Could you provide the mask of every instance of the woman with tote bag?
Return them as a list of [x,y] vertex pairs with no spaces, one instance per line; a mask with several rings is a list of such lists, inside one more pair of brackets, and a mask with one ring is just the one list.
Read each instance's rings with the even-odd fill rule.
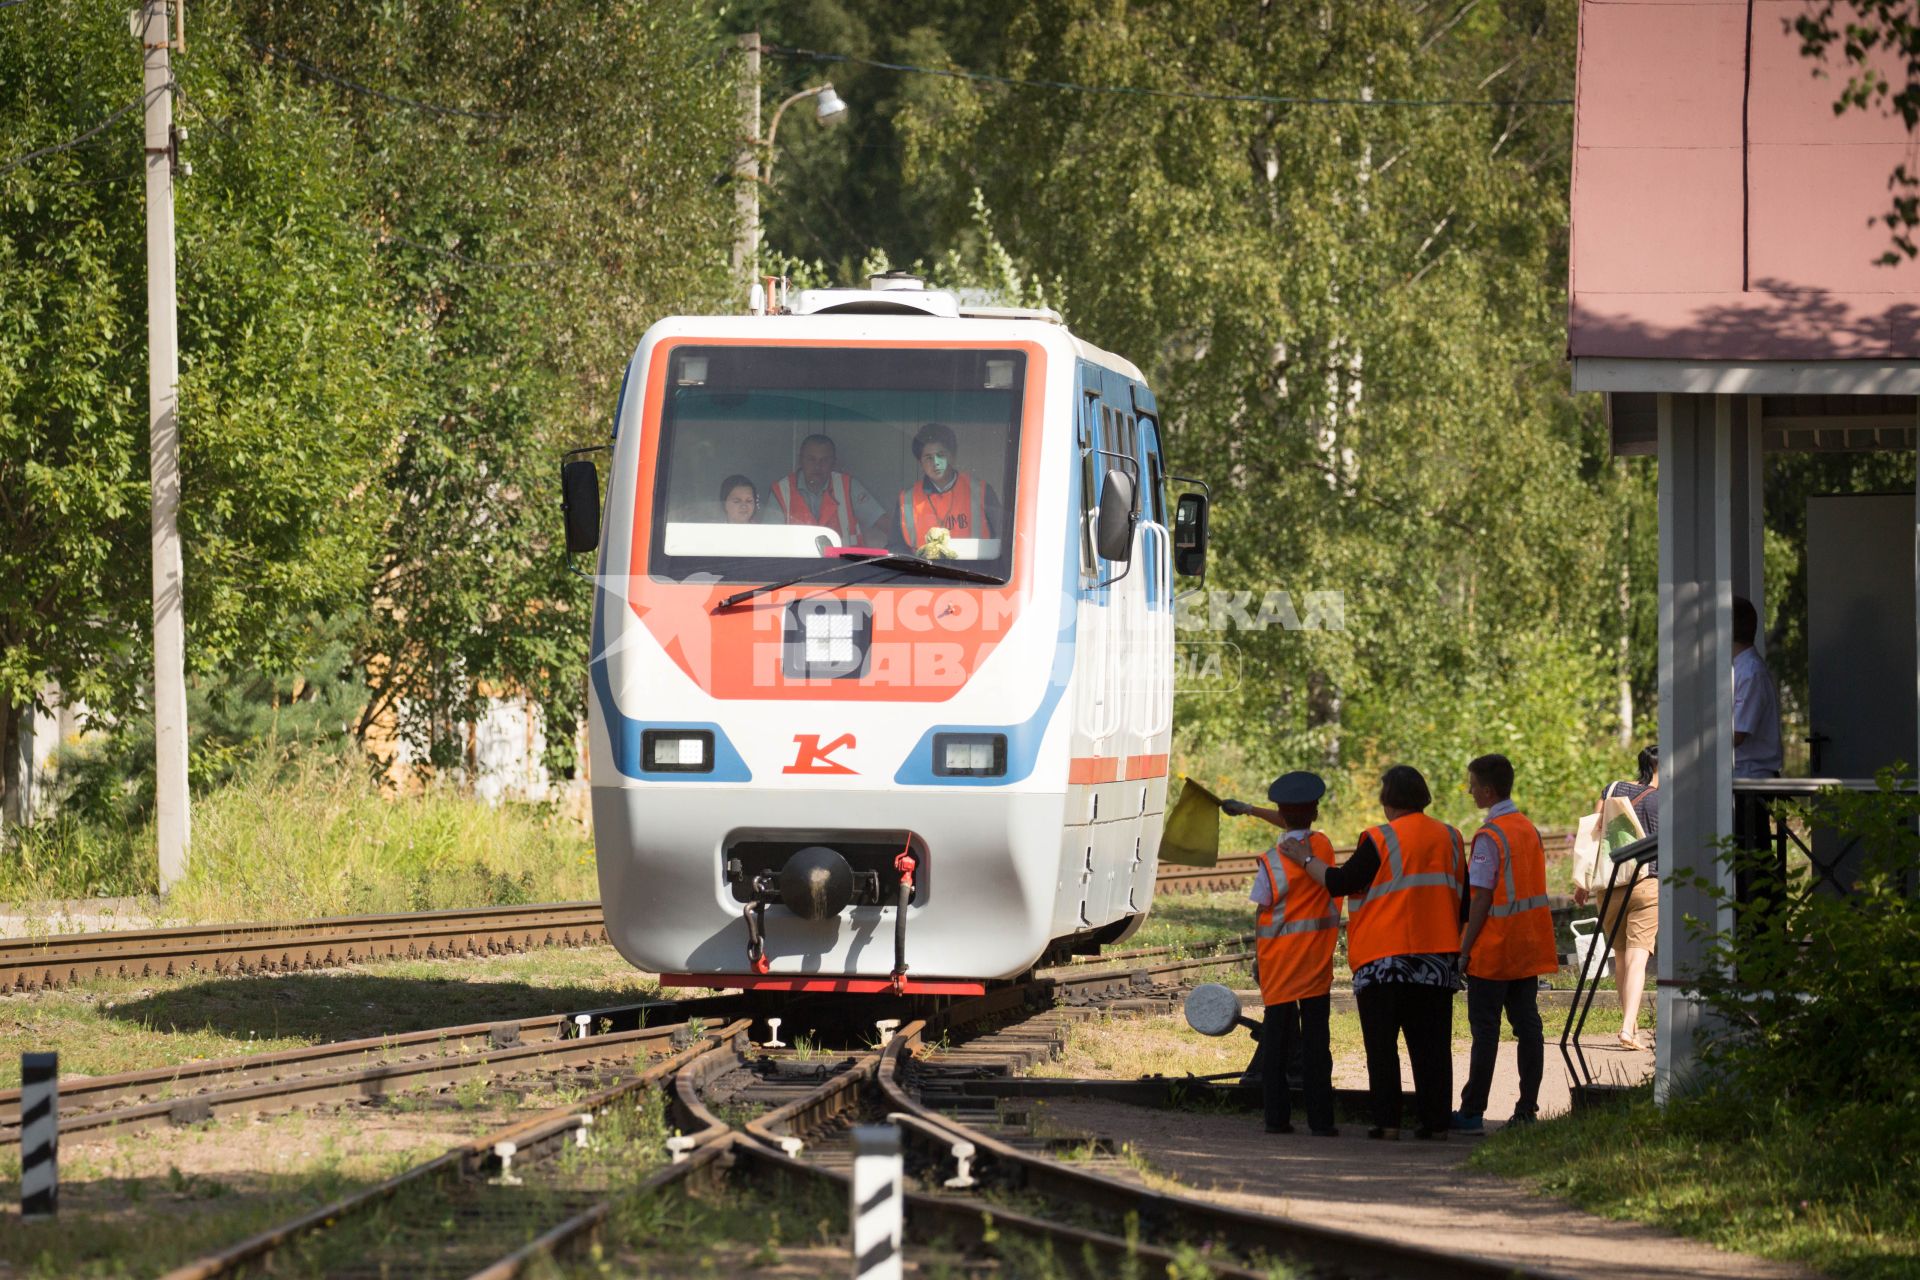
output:
[[1636,1050],[1648,1047],[1638,1039],[1638,1019],[1648,965],[1658,943],[1658,896],[1657,863],[1648,865],[1629,893],[1620,887],[1605,893],[1602,854],[1659,831],[1659,756],[1657,744],[1641,750],[1638,761],[1640,775],[1638,781],[1617,781],[1607,786],[1593,816],[1582,819],[1581,834],[1586,835],[1590,821],[1595,838],[1589,851],[1577,840],[1574,875],[1576,905],[1584,905],[1599,891],[1601,927],[1613,946],[1616,983],[1622,1011],[1620,1046]]

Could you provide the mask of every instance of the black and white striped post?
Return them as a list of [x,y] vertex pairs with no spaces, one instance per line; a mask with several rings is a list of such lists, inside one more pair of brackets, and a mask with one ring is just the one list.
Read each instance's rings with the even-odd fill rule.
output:
[[902,1280],[903,1203],[902,1152],[899,1129],[891,1125],[857,1126],[853,1133],[855,1157],[852,1184],[853,1273],[855,1280]]
[[57,1053],[26,1053],[22,1055],[21,1119],[22,1219],[51,1218],[57,1211]]

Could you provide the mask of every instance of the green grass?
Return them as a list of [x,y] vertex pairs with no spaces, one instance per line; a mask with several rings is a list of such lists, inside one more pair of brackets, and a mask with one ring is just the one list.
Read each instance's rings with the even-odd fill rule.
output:
[[1257,910],[1242,891],[1199,894],[1168,894],[1155,897],[1146,921],[1132,937],[1117,945],[1115,949],[1127,950],[1150,947],[1173,946],[1189,949],[1204,948],[1224,939],[1254,931]]
[[1868,1123],[1847,1135],[1788,1121],[1752,1134],[1682,1108],[1663,1111],[1644,1089],[1622,1110],[1586,1111],[1492,1134],[1470,1159],[1480,1169],[1524,1180],[1539,1190],[1564,1197],[1581,1208],[1613,1218],[1638,1220],[1744,1252],[1803,1263],[1844,1280],[1881,1280],[1920,1276],[1920,1209],[1913,1194],[1915,1154],[1891,1147]]
[[[598,891],[590,837],[584,828],[545,807],[509,803],[493,806],[444,786],[399,798],[383,793],[359,763],[316,757],[284,774],[262,767],[245,773],[194,801],[192,858],[188,875],[155,914],[172,923],[255,921],[594,898]],[[67,817],[47,822],[0,842],[0,900],[28,908],[51,900],[153,892],[155,865],[151,827],[131,833]]]

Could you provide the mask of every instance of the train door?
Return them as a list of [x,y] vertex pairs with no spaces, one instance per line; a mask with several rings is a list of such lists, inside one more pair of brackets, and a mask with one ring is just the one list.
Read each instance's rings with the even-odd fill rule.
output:
[[[1155,416],[1138,416],[1141,489],[1139,535],[1136,550],[1138,569],[1143,575],[1144,612],[1138,621],[1139,637],[1131,687],[1138,693],[1129,711],[1129,726],[1138,732],[1143,760],[1137,793],[1140,816],[1128,882],[1128,910],[1145,911],[1151,902],[1167,789],[1172,717],[1174,624],[1170,527],[1167,504],[1165,458],[1156,411],[1150,400],[1143,407]],[[1145,388],[1137,388],[1136,397],[1145,397]]]

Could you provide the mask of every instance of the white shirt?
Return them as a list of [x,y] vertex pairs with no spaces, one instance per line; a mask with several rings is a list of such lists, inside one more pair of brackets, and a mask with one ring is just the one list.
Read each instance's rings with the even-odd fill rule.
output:
[[[1249,897],[1251,901],[1263,907],[1273,906],[1273,892],[1267,876],[1266,865],[1264,861],[1257,869]],[[1285,832],[1267,856],[1273,859],[1283,859],[1284,855],[1277,853],[1278,845],[1288,840],[1307,841],[1311,833],[1310,829],[1292,829]],[[1286,874],[1282,868],[1281,875]]]
[[[1475,836],[1471,851],[1468,872],[1469,884],[1475,888],[1491,890],[1496,886],[1499,876],[1499,853],[1494,837],[1482,831]],[[1516,804],[1509,799],[1496,802],[1487,809],[1487,820],[1519,812]]]
[[1771,777],[1781,773],[1783,762],[1777,691],[1773,677],[1757,650],[1747,648],[1733,657],[1733,731],[1747,735],[1745,742],[1735,745],[1733,772],[1735,778]]

